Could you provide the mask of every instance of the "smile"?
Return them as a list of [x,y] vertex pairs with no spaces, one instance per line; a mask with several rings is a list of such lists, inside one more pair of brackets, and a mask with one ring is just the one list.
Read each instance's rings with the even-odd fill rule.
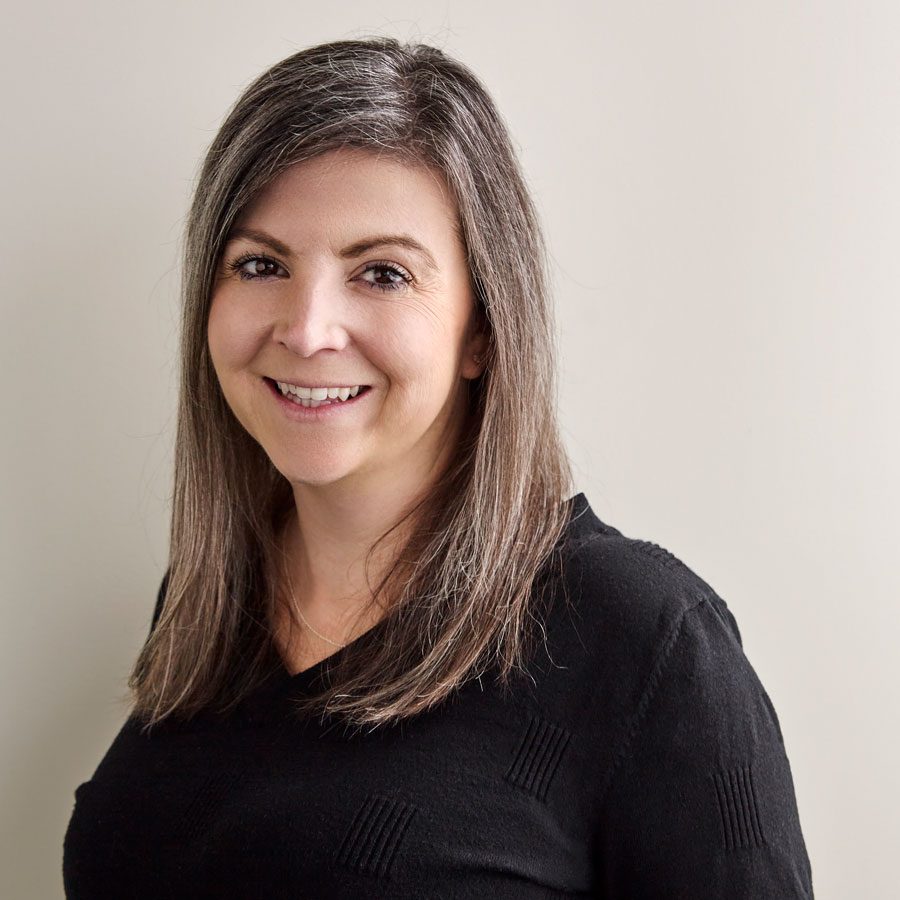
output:
[[290,413],[314,418],[318,417],[315,411],[334,413],[358,404],[371,390],[371,386],[366,385],[350,387],[332,388],[307,388],[277,382],[265,376],[264,380],[281,407]]

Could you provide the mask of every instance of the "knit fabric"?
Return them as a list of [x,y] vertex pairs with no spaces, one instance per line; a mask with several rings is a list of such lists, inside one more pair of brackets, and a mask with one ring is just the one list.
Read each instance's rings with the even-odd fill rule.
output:
[[[352,732],[334,720],[293,718],[289,700],[313,689],[326,661],[292,676],[284,666],[228,717],[200,716],[187,723],[164,723],[143,737],[128,718],[89,780],[79,785],[64,842],[63,879],[70,900],[165,898],[313,898],[472,898],[476,900],[588,897],[616,900],[782,900],[813,897],[811,869],[799,820],[791,771],[776,711],[747,657],[735,618],[722,599],[687,566],[659,545],[627,536],[598,519],[582,492],[574,500],[562,579],[552,582],[551,603],[534,653],[507,693],[486,676],[468,681],[441,706],[392,727]],[[356,639],[377,641],[380,623]],[[165,578],[157,597],[154,625],[165,595]]]

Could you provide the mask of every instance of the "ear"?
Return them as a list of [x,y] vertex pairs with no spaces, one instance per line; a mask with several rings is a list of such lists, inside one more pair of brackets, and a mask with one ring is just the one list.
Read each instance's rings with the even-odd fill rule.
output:
[[[468,379],[475,379],[482,374],[486,366],[487,353],[490,346],[490,336],[488,332],[483,330],[472,331],[464,345],[463,358],[461,364],[461,376]],[[473,359],[477,356],[478,360]]]

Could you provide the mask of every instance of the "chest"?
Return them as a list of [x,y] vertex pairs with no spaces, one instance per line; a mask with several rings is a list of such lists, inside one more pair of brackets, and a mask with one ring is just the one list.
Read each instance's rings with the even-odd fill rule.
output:
[[[159,896],[173,885],[185,885],[185,897],[247,896],[332,898],[462,896],[526,898],[579,896],[590,889],[592,869],[585,818],[577,800],[583,793],[582,759],[570,732],[526,710],[486,704],[473,697],[473,704],[458,704],[393,729],[348,737],[341,729],[283,722],[234,732],[182,735],[169,742],[123,740],[91,781],[80,787],[67,839],[65,870],[89,888],[66,896]],[[83,860],[103,853],[103,877],[115,883],[90,882]]]

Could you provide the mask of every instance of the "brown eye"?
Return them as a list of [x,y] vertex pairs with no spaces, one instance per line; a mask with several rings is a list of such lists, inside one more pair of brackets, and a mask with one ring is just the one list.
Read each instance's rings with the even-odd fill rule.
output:
[[362,274],[373,272],[379,273],[376,277],[384,277],[381,273],[388,273],[392,279],[395,275],[397,280],[391,280],[386,283],[364,279],[372,288],[386,292],[404,290],[413,279],[409,273],[394,264],[384,261],[371,263],[367,266]]
[[264,280],[268,275],[276,274],[276,270],[281,267],[276,261],[268,257],[256,254],[247,254],[229,263],[229,268],[232,272],[236,272],[242,280]]

